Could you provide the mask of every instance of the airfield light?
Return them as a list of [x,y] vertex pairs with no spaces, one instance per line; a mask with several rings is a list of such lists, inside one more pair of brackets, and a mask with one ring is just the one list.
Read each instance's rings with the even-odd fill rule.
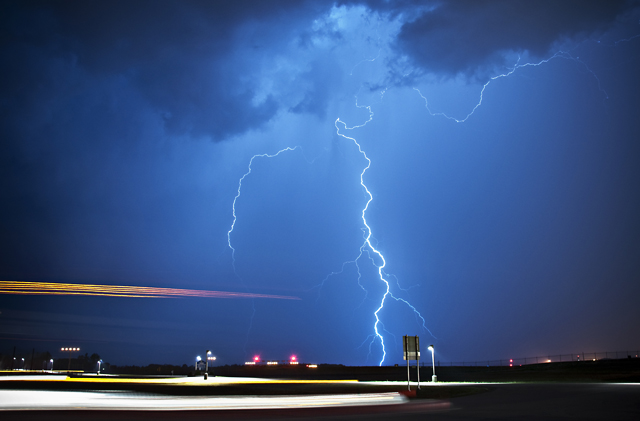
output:
[[259,360],[259,356],[255,356],[254,359],[255,362],[258,362]]

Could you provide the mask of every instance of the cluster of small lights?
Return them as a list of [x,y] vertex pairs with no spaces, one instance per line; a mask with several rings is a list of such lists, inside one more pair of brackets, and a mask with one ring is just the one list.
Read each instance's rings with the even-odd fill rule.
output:
[[317,368],[317,365],[315,364],[310,364],[306,366],[309,368]]
[[[256,365],[261,363],[265,363],[265,361],[264,360],[260,360],[260,356],[255,356],[252,361],[245,362],[245,365]],[[299,362],[296,355],[292,355],[289,361],[288,362],[284,360],[282,362],[286,364],[287,363],[291,365],[299,365]],[[266,365],[277,365],[281,362],[276,360],[272,360],[270,361],[266,361]],[[308,364],[307,367],[311,367]],[[313,367],[317,367],[314,364]]]
[[80,348],[75,348],[76,347],[72,348],[61,348],[61,351],[80,351]]

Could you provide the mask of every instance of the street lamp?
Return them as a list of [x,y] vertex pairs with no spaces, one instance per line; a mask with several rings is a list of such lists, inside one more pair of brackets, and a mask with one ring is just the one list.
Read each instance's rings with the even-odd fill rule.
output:
[[206,358],[205,365],[204,380],[207,380],[208,378],[208,363],[210,358],[211,352],[210,350],[206,350]]
[[431,345],[427,348],[431,351],[432,355],[432,365],[433,369],[432,382],[437,382],[437,377],[435,373],[435,362],[434,351],[434,347],[435,346]]
[[101,374],[100,373],[101,366],[102,360],[100,360],[96,363],[98,363],[98,370],[97,375]]
[[53,364],[54,360],[52,359],[50,359],[51,369],[52,372],[53,370]]

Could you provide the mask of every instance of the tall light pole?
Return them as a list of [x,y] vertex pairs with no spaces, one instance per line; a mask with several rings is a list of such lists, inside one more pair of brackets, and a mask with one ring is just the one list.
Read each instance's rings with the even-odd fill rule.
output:
[[432,382],[437,382],[437,377],[435,373],[435,366],[434,347],[435,346],[431,345],[427,348],[431,351],[432,355],[432,365],[433,369]]
[[98,370],[97,375],[101,374],[100,373],[101,366],[102,360],[100,360],[96,363],[98,363]]
[[71,359],[71,353],[73,352],[80,351],[80,348],[72,347],[74,348],[61,348],[61,351],[67,351],[69,352],[69,356],[68,371],[70,371]]
[[207,350],[207,357],[205,373],[204,379],[206,380],[208,377],[208,365],[209,361],[213,361],[212,362],[216,360],[216,357],[211,355],[211,351],[209,350]]
[[211,355],[211,351],[210,350],[206,350],[205,370],[204,375],[204,380],[207,380],[208,378],[208,366],[209,356]]

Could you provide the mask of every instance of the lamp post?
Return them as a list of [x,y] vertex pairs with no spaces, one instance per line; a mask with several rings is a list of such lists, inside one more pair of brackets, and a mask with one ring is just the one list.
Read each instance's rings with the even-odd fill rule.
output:
[[50,368],[53,373],[53,364],[54,360],[52,359],[50,359],[50,362],[51,368]]
[[208,378],[208,363],[211,352],[210,350],[206,350],[205,370],[204,375],[204,380],[207,380]]
[[96,363],[98,363],[98,368],[97,375],[101,374],[100,373],[101,366],[102,360],[100,360]]
[[216,357],[211,355],[211,351],[207,350],[207,357],[205,373],[204,380],[208,379],[208,364],[210,360],[212,362],[216,360]]
[[432,365],[433,369],[432,382],[437,382],[437,377],[435,373],[435,366],[434,347],[435,346],[431,345],[427,348],[431,351],[432,355]]

